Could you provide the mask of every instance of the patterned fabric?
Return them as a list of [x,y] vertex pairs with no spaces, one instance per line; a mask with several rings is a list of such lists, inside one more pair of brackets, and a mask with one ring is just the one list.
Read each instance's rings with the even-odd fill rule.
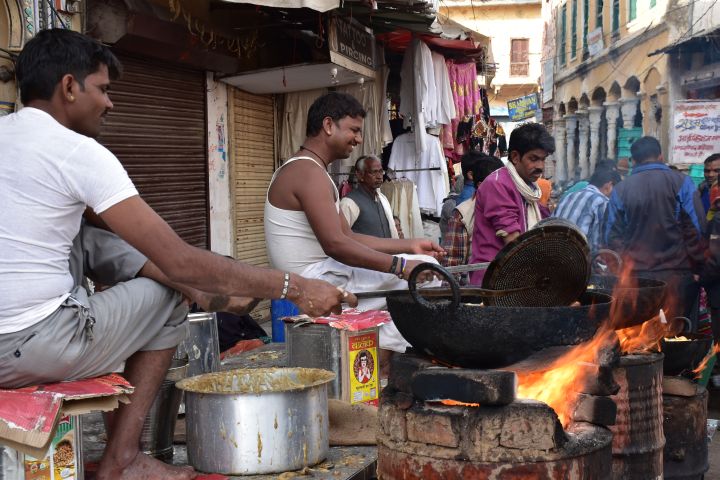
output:
[[447,267],[467,264],[470,251],[470,236],[463,222],[461,214],[457,210],[453,210],[452,215],[448,222],[447,230],[442,240],[442,247],[446,250],[447,255],[442,261],[442,265]]
[[601,248],[606,212],[609,199],[593,185],[588,185],[584,189],[571,193],[562,199],[554,212],[553,216],[566,219],[576,224],[587,237],[592,252]]
[[451,89],[456,109],[457,118],[468,115],[472,116],[481,113],[482,101],[479,88],[477,81],[477,69],[475,63],[456,64],[452,60],[448,60],[447,63]]

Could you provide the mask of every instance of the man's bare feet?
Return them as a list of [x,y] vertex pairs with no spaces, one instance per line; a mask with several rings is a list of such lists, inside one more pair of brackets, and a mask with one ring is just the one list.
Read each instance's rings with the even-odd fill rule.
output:
[[96,480],[189,480],[196,478],[197,474],[192,467],[179,467],[166,464],[143,453],[138,453],[134,460],[124,468],[117,466],[106,465],[106,461],[102,461],[98,470]]

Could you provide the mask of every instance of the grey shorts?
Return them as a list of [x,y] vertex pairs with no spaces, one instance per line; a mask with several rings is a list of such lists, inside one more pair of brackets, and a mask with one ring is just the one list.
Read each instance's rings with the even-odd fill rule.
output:
[[89,297],[83,287],[75,287],[67,301],[51,315],[34,325],[18,332],[0,335],[0,388],[15,388],[35,384],[94,377],[117,370],[126,359],[136,352],[175,348],[187,336],[187,307],[178,293],[146,278],[136,278]]

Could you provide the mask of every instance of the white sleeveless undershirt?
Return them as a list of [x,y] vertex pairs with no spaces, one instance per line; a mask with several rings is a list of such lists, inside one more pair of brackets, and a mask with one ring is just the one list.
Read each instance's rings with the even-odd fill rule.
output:
[[310,157],[298,156],[289,159],[276,171],[271,180],[266,197],[264,212],[264,226],[267,251],[271,267],[292,273],[301,274],[306,267],[329,258],[323,249],[311,227],[306,215],[303,211],[286,210],[275,207],[269,201],[269,190],[280,170],[290,163],[299,160],[308,160],[324,171],[335,192],[335,204],[336,210],[339,214],[339,193],[335,184],[325,169]]

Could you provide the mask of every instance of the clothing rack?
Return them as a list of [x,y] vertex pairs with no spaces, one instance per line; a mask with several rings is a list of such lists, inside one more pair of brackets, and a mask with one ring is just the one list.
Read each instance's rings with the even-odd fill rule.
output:
[[[394,173],[399,173],[417,171],[438,171],[442,169],[439,167],[430,167],[426,168],[414,168],[410,169],[388,170]],[[355,175],[355,172],[328,172],[329,175]]]

